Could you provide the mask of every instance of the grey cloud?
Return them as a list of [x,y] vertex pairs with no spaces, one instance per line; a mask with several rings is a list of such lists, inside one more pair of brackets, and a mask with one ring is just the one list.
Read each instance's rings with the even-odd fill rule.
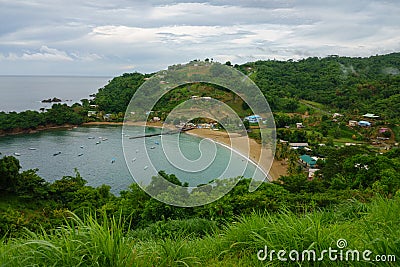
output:
[[[399,50],[400,46],[399,18],[400,8],[399,2],[392,0],[388,1],[366,0],[359,1],[331,0],[324,1],[300,0],[279,1],[275,0],[249,0],[229,1],[225,0],[205,1],[174,1],[170,0],[142,1],[118,0],[114,1],[102,0],[71,1],[53,0],[8,1],[0,0],[2,7],[0,11],[0,74],[42,73],[58,71],[70,74],[113,74],[132,68],[139,71],[153,72],[172,64],[185,62],[197,58],[211,57],[221,60],[230,60],[234,63],[242,63],[246,61],[272,58],[283,59],[336,54],[361,56]],[[55,59],[64,57],[68,60],[61,63]]]

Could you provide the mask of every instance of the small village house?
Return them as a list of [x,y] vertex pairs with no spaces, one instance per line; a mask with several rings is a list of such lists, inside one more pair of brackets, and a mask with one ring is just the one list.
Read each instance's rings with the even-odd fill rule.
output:
[[257,123],[262,120],[262,117],[258,115],[250,115],[252,116],[248,116],[244,118],[245,121],[249,121],[251,123]]
[[348,124],[350,127],[354,127],[358,125],[357,124],[358,122],[354,120],[350,120]]
[[371,123],[367,121],[359,121],[358,124],[360,127],[370,127],[371,125]]
[[314,168],[316,165],[317,160],[314,158],[308,155],[304,155],[300,156],[300,162],[307,167],[312,168]]

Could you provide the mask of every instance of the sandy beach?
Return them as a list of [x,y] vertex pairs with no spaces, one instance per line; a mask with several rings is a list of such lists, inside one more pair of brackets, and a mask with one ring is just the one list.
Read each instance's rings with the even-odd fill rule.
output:
[[287,170],[287,166],[283,165],[281,161],[273,160],[272,165],[270,169],[269,168],[271,164],[271,153],[269,152],[253,139],[247,138],[247,136],[234,135],[229,136],[228,132],[209,130],[211,129],[194,129],[187,132],[187,134],[193,135],[204,138],[209,138],[215,141],[226,145],[233,148],[239,152],[244,155],[248,155],[250,159],[258,165],[264,172],[269,173],[273,180],[277,180],[281,176],[286,174]]

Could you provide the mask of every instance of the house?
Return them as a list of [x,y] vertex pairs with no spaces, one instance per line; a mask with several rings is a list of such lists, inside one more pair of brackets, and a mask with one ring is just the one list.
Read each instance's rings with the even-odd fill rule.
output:
[[103,117],[104,120],[110,120],[112,115],[113,114],[105,114]]
[[192,98],[190,99],[199,99],[199,96],[194,95],[190,97]]
[[345,143],[345,146],[355,146],[357,144],[353,143]]
[[305,155],[300,156],[300,162],[310,168],[314,168],[316,164],[316,162],[317,162],[315,158],[310,157],[310,156],[305,154]]
[[314,178],[316,172],[320,170],[321,169],[310,168],[308,171],[308,179],[311,180]]
[[289,146],[293,149],[295,149],[307,147],[310,145],[307,143],[289,143]]
[[333,118],[342,117],[343,117],[343,115],[339,113],[334,113],[333,116]]
[[359,121],[358,124],[360,127],[370,127],[371,125],[371,123],[367,121]]
[[364,114],[363,117],[373,119],[379,118],[380,117],[376,115],[371,113],[366,113],[368,114]]
[[306,127],[301,123],[296,123],[297,130],[298,129]]
[[153,120],[155,122],[159,122],[161,119],[158,117],[153,117],[152,121]]
[[202,99],[207,100],[211,100],[213,98],[209,97],[202,97]]
[[96,116],[97,114],[97,112],[95,111],[88,111],[88,117]]
[[357,121],[353,120],[350,120],[348,124],[350,127],[353,127],[357,125]]
[[262,120],[262,117],[258,115],[250,115],[252,116],[248,116],[243,119],[246,120],[250,122],[251,123],[257,123]]
[[380,134],[384,133],[389,131],[389,129],[387,128],[380,128],[379,131]]

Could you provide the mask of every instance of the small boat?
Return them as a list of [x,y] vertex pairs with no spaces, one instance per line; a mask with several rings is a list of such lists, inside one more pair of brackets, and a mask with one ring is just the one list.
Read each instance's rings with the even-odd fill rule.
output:
[[109,139],[107,138],[103,138],[102,141],[107,141]]
[[153,147],[150,147],[150,149],[155,149],[155,146],[151,146]]
[[87,138],[89,139],[94,139],[96,138],[91,136],[89,137]]
[[154,142],[156,143],[154,144],[159,145],[159,142],[157,141]]
[[35,148],[29,148],[29,150],[38,150]]
[[82,149],[85,147],[83,145],[79,147]]
[[136,160],[136,158],[134,158],[133,157],[132,162],[135,162]]
[[101,143],[100,141],[97,141],[96,144],[97,145]]
[[82,153],[77,156],[79,157],[83,156],[83,153]]
[[54,153],[53,156],[56,156],[61,154],[61,152],[56,152],[58,153]]
[[16,156],[20,156],[22,154],[15,152],[14,155]]
[[115,163],[116,160],[113,158],[111,161],[112,164]]
[[145,166],[144,169],[145,170],[149,167],[147,166]]
[[137,148],[136,153],[139,153],[139,150]]

